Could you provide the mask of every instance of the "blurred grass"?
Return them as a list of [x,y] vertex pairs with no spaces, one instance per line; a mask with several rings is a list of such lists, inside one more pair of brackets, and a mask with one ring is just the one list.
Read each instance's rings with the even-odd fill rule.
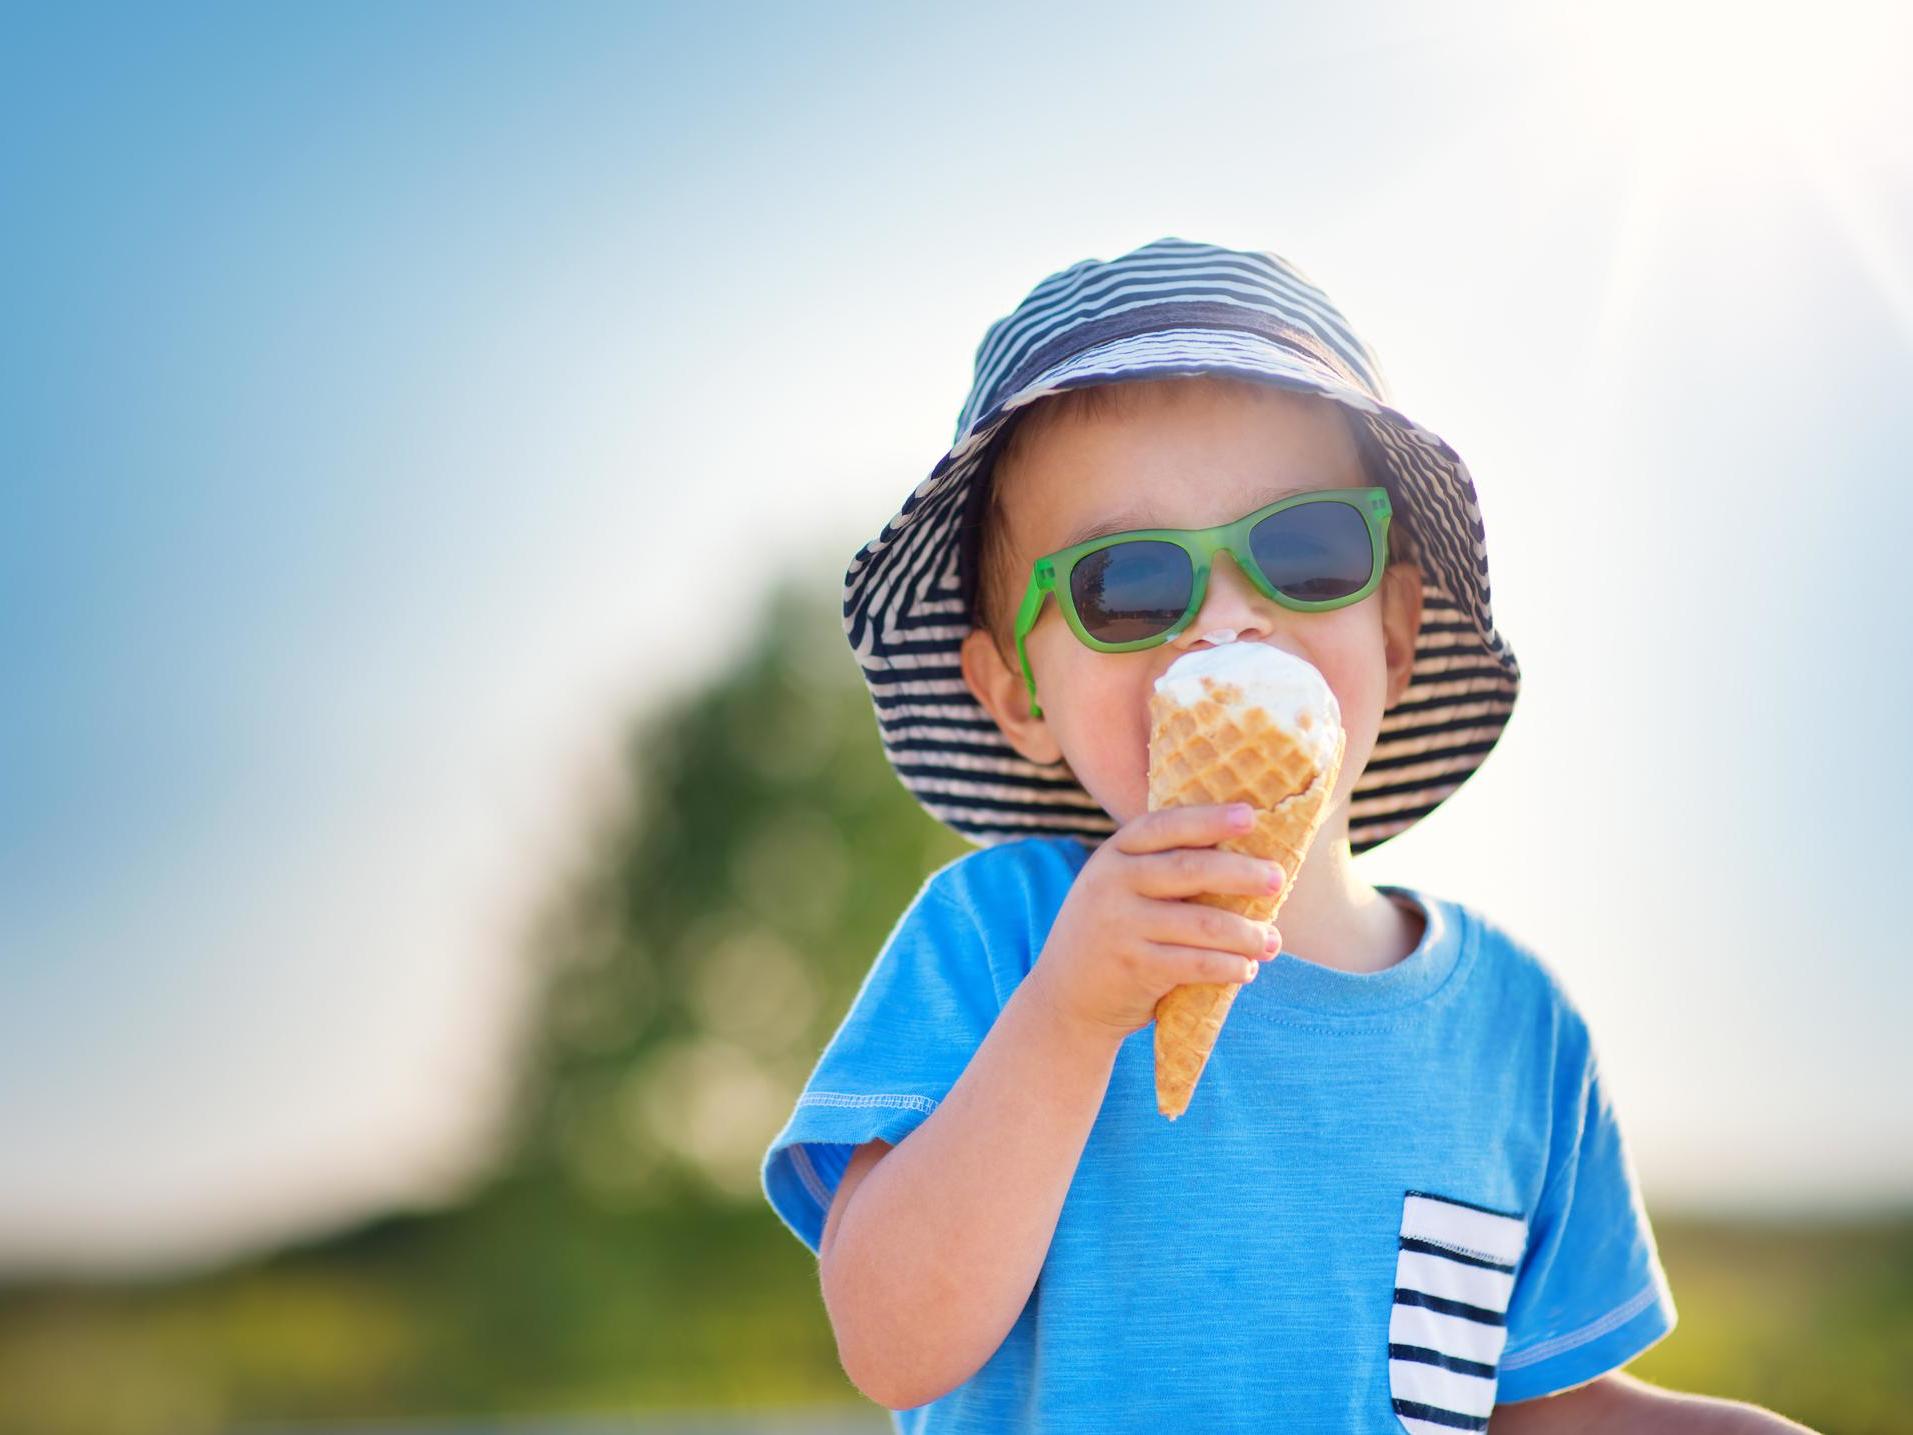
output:
[[[0,1285],[0,1435],[192,1435],[278,1421],[583,1415],[702,1408],[769,1412],[861,1401],[839,1369],[811,1255],[772,1214],[758,1187],[759,1161],[889,930],[929,870],[968,849],[906,795],[882,755],[868,697],[841,640],[834,563],[772,594],[756,639],[715,682],[634,722],[623,782],[524,938],[534,988],[493,1174],[444,1211],[392,1214],[313,1242],[171,1279]],[[1867,1222],[1758,1224],[1662,1218],[1655,1224],[1681,1316],[1678,1329],[1635,1368],[1659,1384],[1764,1403],[1823,1431],[1867,1435],[1913,1427],[1913,1212]]]
[[1656,1384],[1737,1398],[1768,1406],[1823,1431],[1871,1435],[1913,1430],[1913,1215],[1815,1224],[1661,1217],[1653,1222],[1680,1316],[1675,1332],[1630,1367],[1635,1374]]
[[[696,1407],[746,1412],[859,1401],[837,1363],[811,1256],[767,1209],[695,1207],[613,1217],[531,1187],[500,1188],[461,1211],[382,1220],[335,1239],[195,1277],[140,1284],[18,1286],[0,1295],[0,1431],[18,1435],[183,1435],[275,1420],[604,1415]],[[1848,1223],[1732,1223],[1661,1216],[1655,1224],[1681,1315],[1678,1329],[1632,1368],[1655,1384],[1760,1402],[1826,1432],[1874,1435],[1907,1430],[1913,1383],[1913,1216]]]

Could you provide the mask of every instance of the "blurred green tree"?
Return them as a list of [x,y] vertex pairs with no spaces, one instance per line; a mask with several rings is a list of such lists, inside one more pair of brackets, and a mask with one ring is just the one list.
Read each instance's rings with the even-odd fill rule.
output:
[[624,773],[577,870],[564,874],[526,944],[538,994],[520,1050],[513,1106],[505,1118],[503,1172],[507,1179],[556,1182],[608,1212],[760,1202],[759,1162],[888,932],[930,871],[970,846],[924,813],[903,788],[882,753],[873,707],[843,635],[835,565],[778,579],[742,654],[709,685],[636,718],[624,751]]

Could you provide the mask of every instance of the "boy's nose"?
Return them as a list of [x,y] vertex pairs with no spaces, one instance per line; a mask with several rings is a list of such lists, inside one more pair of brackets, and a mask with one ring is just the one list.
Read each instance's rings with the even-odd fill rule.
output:
[[1191,624],[1175,639],[1176,647],[1187,649],[1211,639],[1218,643],[1232,641],[1263,641],[1270,635],[1278,606],[1253,585],[1228,553],[1222,551],[1213,560],[1202,604]]

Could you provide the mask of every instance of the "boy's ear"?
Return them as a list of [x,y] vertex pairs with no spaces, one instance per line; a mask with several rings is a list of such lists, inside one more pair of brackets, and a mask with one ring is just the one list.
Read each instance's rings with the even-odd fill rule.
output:
[[1411,560],[1399,560],[1386,566],[1381,582],[1383,594],[1382,619],[1384,628],[1387,689],[1384,712],[1393,707],[1405,693],[1411,680],[1422,610],[1422,575],[1418,565]]
[[1006,665],[989,631],[977,626],[967,634],[961,646],[961,666],[966,685],[1018,753],[1031,762],[1051,764],[1061,760],[1062,753],[1045,719],[1030,716],[1030,695],[1021,671]]

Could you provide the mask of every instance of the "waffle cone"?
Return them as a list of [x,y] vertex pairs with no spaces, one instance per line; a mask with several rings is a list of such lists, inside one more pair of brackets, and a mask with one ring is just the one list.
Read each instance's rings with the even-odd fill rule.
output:
[[[1218,842],[1219,849],[1244,852],[1279,864],[1288,878],[1277,892],[1268,895],[1202,894],[1190,900],[1233,911],[1259,923],[1274,919],[1328,811],[1346,742],[1338,725],[1332,762],[1322,769],[1301,742],[1260,707],[1240,706],[1241,690],[1232,685],[1205,678],[1206,699],[1185,705],[1156,692],[1150,698],[1149,810],[1191,804],[1246,802],[1255,810],[1252,830]],[[1192,983],[1175,987],[1160,998],[1155,1009],[1155,1072],[1159,1111],[1172,1121],[1185,1111],[1241,984]]]

